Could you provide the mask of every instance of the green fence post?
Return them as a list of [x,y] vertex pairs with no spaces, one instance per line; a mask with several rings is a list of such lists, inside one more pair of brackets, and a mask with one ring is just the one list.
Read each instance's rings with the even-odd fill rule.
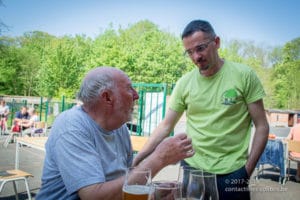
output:
[[63,94],[62,99],[62,103],[61,112],[63,112],[65,108],[65,96]]
[[23,106],[27,106],[27,101],[28,100],[24,99],[21,101],[23,102]]
[[42,109],[43,101],[43,97],[40,97],[40,103],[39,108],[40,116],[39,117],[41,122],[42,120]]
[[144,92],[145,91],[141,90],[139,92],[139,109],[138,114],[139,112],[138,119],[137,133],[140,137],[141,135],[142,130],[141,129],[143,121],[143,113],[144,105],[143,107],[144,103]]
[[166,108],[167,95],[167,91],[168,85],[167,84],[163,84],[163,91],[164,95],[163,100],[163,107],[162,118],[166,117],[165,116]]
[[10,118],[11,118],[10,122],[10,126],[12,126],[13,121],[15,112],[15,102],[16,104],[15,99],[12,99],[12,106]]
[[49,105],[49,101],[47,99],[45,107],[45,122],[47,122],[48,110]]

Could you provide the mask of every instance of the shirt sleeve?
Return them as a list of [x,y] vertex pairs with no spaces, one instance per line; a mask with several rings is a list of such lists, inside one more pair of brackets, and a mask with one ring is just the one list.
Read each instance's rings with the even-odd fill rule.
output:
[[[74,134],[64,134],[58,139],[54,148],[56,148],[56,155],[55,155],[58,167],[66,187],[69,194],[71,194],[77,191],[81,188],[90,185],[102,182],[105,182],[105,178],[102,167],[101,160],[95,150],[91,141],[84,137],[84,134],[81,134],[79,131]],[[68,130],[71,131],[77,131],[75,130]]]
[[261,82],[255,72],[251,69],[248,74],[247,72],[244,80],[246,81],[245,84],[245,92],[244,96],[247,103],[248,104],[252,103],[261,99],[265,96],[265,92]]

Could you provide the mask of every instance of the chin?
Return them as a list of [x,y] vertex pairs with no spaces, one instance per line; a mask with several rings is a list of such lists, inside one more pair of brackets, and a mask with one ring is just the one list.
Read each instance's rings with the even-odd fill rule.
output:
[[205,71],[209,69],[211,67],[209,65],[205,65],[205,66],[200,65],[198,66],[201,71]]
[[133,115],[131,113],[128,117],[129,120],[127,121],[129,121],[133,120]]

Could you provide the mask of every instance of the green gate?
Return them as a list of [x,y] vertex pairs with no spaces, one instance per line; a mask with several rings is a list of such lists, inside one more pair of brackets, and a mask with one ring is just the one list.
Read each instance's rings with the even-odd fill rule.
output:
[[163,83],[164,84],[157,84],[137,83],[133,83],[133,86],[136,90],[138,92],[139,98],[136,102],[132,121],[128,123],[131,134],[135,134],[141,136],[149,136],[154,129],[165,116],[166,108],[167,84]]

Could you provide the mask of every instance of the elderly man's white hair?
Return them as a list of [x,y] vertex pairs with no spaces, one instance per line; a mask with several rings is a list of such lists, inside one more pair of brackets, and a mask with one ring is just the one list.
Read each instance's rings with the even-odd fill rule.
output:
[[92,106],[96,103],[99,96],[103,91],[108,89],[112,90],[115,86],[114,76],[118,73],[122,73],[122,74],[126,75],[122,70],[112,67],[107,66],[103,66],[101,67],[97,67],[89,71],[83,80],[79,91],[77,97],[80,101],[82,101],[84,105],[88,106]]

